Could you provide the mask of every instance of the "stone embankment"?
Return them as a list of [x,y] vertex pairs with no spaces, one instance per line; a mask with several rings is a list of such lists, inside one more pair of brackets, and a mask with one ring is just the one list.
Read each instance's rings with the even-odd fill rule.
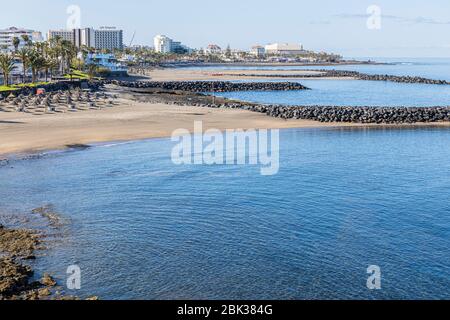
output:
[[333,122],[390,124],[415,123],[420,123],[450,121],[450,107],[428,107],[424,108],[420,107],[358,107],[350,106],[346,107],[336,106],[280,106],[272,105],[268,106],[258,105],[256,106],[243,106],[242,109],[268,114],[268,116],[286,119],[298,119],[313,120],[321,122]]
[[166,99],[159,99],[157,95],[151,95],[147,102],[168,104],[180,106],[193,106],[209,108],[218,108],[241,109],[265,114],[272,117],[287,119],[297,119],[312,120],[322,122],[356,123],[369,124],[404,124],[441,122],[450,121],[450,107],[395,107],[347,106],[296,106],[274,105],[266,105],[242,102],[232,101],[216,104],[209,102],[177,101],[170,101]]
[[391,75],[369,74],[362,73],[354,71],[338,70],[329,70],[323,69],[317,70],[310,69],[301,71],[312,72],[311,74],[244,74],[246,73],[238,74],[222,74],[227,76],[246,77],[273,78],[287,78],[292,79],[297,78],[301,79],[320,78],[353,78],[358,80],[373,81],[385,81],[401,83],[433,84],[436,85],[449,85],[450,82],[443,80],[437,80],[414,76],[401,76]]
[[116,81],[109,81],[109,83],[129,88],[140,89],[155,89],[190,92],[226,92],[249,91],[283,91],[306,90],[310,89],[296,82],[245,82],[239,83],[224,81],[184,81],[162,82],[153,81],[145,82],[132,82]]

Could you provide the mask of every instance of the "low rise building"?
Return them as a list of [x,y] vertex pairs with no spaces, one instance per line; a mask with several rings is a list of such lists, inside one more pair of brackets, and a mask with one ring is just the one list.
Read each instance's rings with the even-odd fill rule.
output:
[[305,54],[307,52],[303,49],[303,45],[299,44],[283,43],[274,43],[265,46],[265,51],[267,55],[274,55],[289,56]]
[[221,47],[215,44],[211,44],[209,45],[208,45],[205,51],[206,54],[221,54],[222,52],[222,51]]
[[101,68],[105,68],[114,74],[126,74],[128,70],[127,66],[119,61],[114,54],[94,53],[88,53],[84,60],[85,65],[94,64]]
[[252,55],[258,58],[264,58],[266,54],[266,52],[265,47],[258,45],[256,45],[252,47],[251,52]]

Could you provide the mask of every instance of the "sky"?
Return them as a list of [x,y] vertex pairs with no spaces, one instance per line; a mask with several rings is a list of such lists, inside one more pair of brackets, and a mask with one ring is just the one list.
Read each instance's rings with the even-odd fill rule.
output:
[[[303,43],[305,49],[338,53],[348,57],[450,57],[450,0],[369,0],[276,0],[229,0],[225,1],[203,0],[158,0],[129,0],[125,1],[109,0],[15,0],[2,5],[0,12],[0,29],[12,26],[34,29],[46,34],[49,29],[59,29],[66,28],[67,22],[79,21],[82,27],[115,26],[124,30],[125,44],[129,45],[134,34],[133,44],[152,45],[155,34],[164,34],[193,48],[203,48],[210,44],[217,44],[223,48],[230,44],[232,48],[248,50],[252,45],[279,42]],[[74,15],[67,13],[68,8],[74,5],[80,10],[79,20],[73,19]]]

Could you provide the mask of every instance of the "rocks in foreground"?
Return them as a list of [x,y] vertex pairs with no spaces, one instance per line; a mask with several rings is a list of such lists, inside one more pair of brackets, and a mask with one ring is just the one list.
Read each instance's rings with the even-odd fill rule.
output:
[[[35,250],[44,249],[41,245],[43,236],[33,231],[21,229],[20,230],[7,228],[0,224],[0,300],[79,300],[79,297],[67,296],[62,296],[59,292],[56,280],[46,272],[38,282],[33,280],[34,273],[32,268],[25,261],[35,259],[34,254]],[[86,299],[89,300],[98,300],[97,296]]]
[[8,299],[15,300],[33,300],[42,298],[41,293],[46,293],[41,290],[46,288],[38,282],[32,282],[33,271],[30,266],[23,264],[23,260],[34,259],[33,253],[38,247],[40,243],[40,236],[32,231],[24,230],[19,230],[7,229],[0,224],[0,300]]

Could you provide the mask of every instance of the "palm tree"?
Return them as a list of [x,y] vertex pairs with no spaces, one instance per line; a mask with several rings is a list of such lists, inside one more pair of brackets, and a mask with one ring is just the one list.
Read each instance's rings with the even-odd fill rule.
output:
[[78,70],[82,71],[84,62],[85,61],[88,54],[88,53],[92,51],[88,46],[86,46],[82,45],[80,49],[80,59],[76,59],[78,60]]
[[66,40],[62,40],[60,44],[61,61],[62,67],[62,73],[64,74],[67,69],[70,69],[72,60],[76,56],[77,52],[76,48],[71,42]]
[[59,36],[55,36],[49,40],[49,52],[52,58],[56,59],[58,61],[59,65],[59,70],[62,74],[63,72],[63,68],[62,45],[63,39]]
[[57,68],[58,66],[58,61],[55,59],[48,57],[46,58],[45,59],[44,67],[45,71],[45,80],[47,83],[49,72],[52,76],[53,73],[53,70]]
[[28,64],[29,57],[30,51],[28,48],[22,48],[22,49],[18,51],[17,55],[21,61],[22,62],[23,70],[23,81],[25,84],[26,80],[26,75]]
[[17,52],[20,44],[20,39],[16,37],[15,36],[12,40],[12,43],[14,47],[15,52]]
[[21,37],[24,42],[26,46],[31,46],[32,43],[29,36],[25,34],[23,35],[21,35]]
[[9,76],[14,69],[15,69],[14,60],[12,56],[5,54],[0,54],[0,69],[2,70],[4,81],[4,85],[7,86],[9,85]]
[[36,50],[34,50],[30,52],[28,61],[32,72],[32,82],[35,83],[39,72],[40,71],[45,68],[46,62],[45,58],[40,55]]
[[88,77],[89,75],[89,80],[92,80],[95,76],[98,71],[99,68],[97,64],[92,63],[87,65],[86,64],[87,69]]

